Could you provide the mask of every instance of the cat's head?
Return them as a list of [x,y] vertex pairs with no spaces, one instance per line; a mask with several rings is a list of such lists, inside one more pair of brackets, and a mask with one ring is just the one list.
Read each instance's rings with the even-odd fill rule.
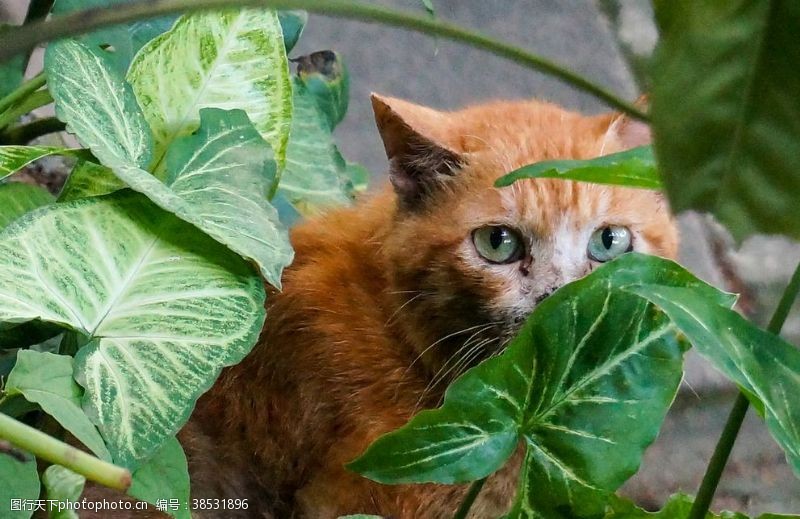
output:
[[395,220],[391,234],[383,246],[393,291],[402,310],[398,312],[404,332],[419,349],[431,348],[423,356],[434,366],[452,357],[454,348],[477,359],[495,351],[512,336],[536,305],[560,286],[586,275],[598,265],[630,250],[670,257],[676,256],[677,232],[665,199],[653,191],[550,179],[522,180],[502,189],[494,187],[495,179],[519,167],[544,160],[592,158],[648,143],[647,127],[616,114],[585,116],[539,101],[497,102],[446,113],[396,99],[373,96],[373,108],[390,164],[390,178],[396,194]]

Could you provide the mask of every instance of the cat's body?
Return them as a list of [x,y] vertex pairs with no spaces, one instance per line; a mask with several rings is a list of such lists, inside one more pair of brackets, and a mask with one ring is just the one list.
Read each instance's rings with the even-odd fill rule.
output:
[[[291,234],[297,258],[284,276],[283,291],[268,297],[267,323],[258,345],[241,364],[225,369],[216,384],[201,400],[180,437],[189,458],[193,498],[247,498],[247,511],[198,511],[201,517],[335,518],[344,514],[369,513],[398,519],[451,517],[467,489],[463,486],[411,485],[381,486],[346,470],[344,464],[358,456],[376,437],[401,426],[420,409],[438,405],[447,382],[478,360],[497,353],[539,301],[563,284],[587,274],[598,263],[587,256],[587,242],[674,257],[677,235],[663,200],[653,192],[552,180],[522,181],[508,188],[492,187],[497,177],[526,164],[549,159],[591,158],[640,143],[639,127],[613,115],[586,117],[539,102],[496,103],[447,114],[392,99],[374,98],[376,116],[391,164],[392,185],[352,207],[333,211],[298,226]],[[495,518],[505,512],[514,494],[519,461],[516,455],[505,469],[491,477],[473,508],[471,518]],[[630,243],[618,243],[626,234],[618,229],[627,229]]]

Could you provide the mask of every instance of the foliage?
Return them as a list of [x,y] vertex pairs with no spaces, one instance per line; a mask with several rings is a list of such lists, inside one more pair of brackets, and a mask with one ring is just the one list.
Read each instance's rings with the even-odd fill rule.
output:
[[[328,50],[288,59],[307,22],[306,12],[232,8],[122,23],[48,44],[45,57],[45,76],[22,82],[23,55],[0,64],[0,130],[19,129],[18,116],[47,103],[83,147],[0,145],[0,375],[4,376],[0,405],[0,438],[22,443],[17,430],[36,432],[42,446],[24,443],[43,460],[41,476],[34,461],[0,454],[0,501],[41,496],[77,500],[86,480],[129,483],[128,494],[143,500],[190,499],[187,460],[175,435],[222,368],[240,361],[254,345],[264,322],[265,282],[280,289],[281,273],[293,257],[286,226],[325,207],[350,203],[369,175],[343,158],[332,134],[348,108],[349,77],[343,56]],[[517,450],[524,461],[510,518],[744,518],[740,513],[710,514],[706,494],[673,496],[660,512],[648,513],[613,494],[638,468],[644,449],[655,439],[681,379],[683,355],[689,343],[738,386],[759,412],[796,474],[800,476],[800,404],[800,351],[776,335],[800,284],[790,284],[769,332],[758,328],[731,310],[733,297],[708,286],[672,261],[630,253],[559,289],[536,309],[504,352],[463,373],[447,390],[442,407],[418,413],[406,426],[377,440],[349,468],[383,484],[475,482],[473,499],[485,478],[502,467]],[[759,231],[800,237],[794,162],[800,151],[797,64],[800,52],[793,30],[800,26],[800,8],[790,2],[655,1],[661,36],[653,67],[652,123],[655,145],[585,161],[553,161],[529,165],[498,180],[498,188],[529,178],[556,178],[664,190],[673,208],[710,210],[740,238]],[[539,57],[440,22],[426,0],[427,17],[404,16],[372,7],[349,7],[351,15],[398,24],[470,43],[555,75],[641,118],[643,114],[599,87]],[[51,154],[77,160],[58,199],[37,187],[13,182],[15,172]],[[68,13],[96,7],[130,8],[127,0],[57,0],[50,28]],[[43,424],[59,439],[68,434],[94,455],[83,465],[53,451],[70,447],[23,424]],[[172,514],[189,517],[186,506]]]

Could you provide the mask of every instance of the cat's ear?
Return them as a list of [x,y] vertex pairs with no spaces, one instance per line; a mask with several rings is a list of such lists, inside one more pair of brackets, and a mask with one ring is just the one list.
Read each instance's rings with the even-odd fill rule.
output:
[[[651,132],[648,125],[625,114],[618,114],[613,117],[606,134],[606,140],[611,139],[615,139],[623,150],[651,144],[652,140]],[[647,96],[641,96],[633,105],[640,109],[647,110],[648,100]]]
[[376,121],[390,164],[390,179],[403,206],[412,209],[420,207],[429,195],[454,176],[457,171],[466,164],[465,158],[446,143],[446,115],[435,110],[404,101],[372,94],[371,98]]

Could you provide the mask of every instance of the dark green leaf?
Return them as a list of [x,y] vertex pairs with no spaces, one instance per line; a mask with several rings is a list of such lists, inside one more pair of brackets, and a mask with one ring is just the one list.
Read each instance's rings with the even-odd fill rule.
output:
[[650,283],[628,289],[648,299],[661,308],[701,354],[729,378],[747,390],[747,395],[758,399],[758,404],[763,406],[766,425],[774,438],[784,451],[790,466],[800,477],[800,430],[797,426],[800,422],[800,381],[800,350],[780,338],[757,327],[732,310],[723,306],[711,304],[705,296],[689,288],[658,286]]
[[133,473],[131,486],[128,492],[132,497],[154,504],[160,500],[178,500],[180,504],[178,510],[167,509],[167,513],[178,519],[190,519],[191,515],[184,504],[189,502],[190,495],[189,488],[189,476],[186,458],[180,443],[173,437],[166,440],[163,446],[143,465]]
[[628,254],[601,267],[587,277],[565,286],[541,303],[503,354],[485,362],[460,377],[448,388],[442,408],[421,412],[406,426],[377,440],[350,468],[370,478],[385,483],[422,482],[459,483],[481,478],[500,468],[522,439],[527,449],[521,489],[511,517],[591,517],[603,513],[607,496],[637,470],[644,448],[653,441],[681,379],[683,347],[665,316],[641,298],[627,294],[619,288],[642,283],[656,283],[668,286],[693,286],[716,304],[731,303],[731,298],[705,285],[675,263],[655,257]]
[[290,52],[294,47],[301,36],[308,19],[308,15],[305,11],[297,10],[291,10],[287,11],[278,11],[278,17],[282,30],[286,53]]
[[539,162],[516,170],[498,179],[495,184],[498,187],[505,187],[521,179],[530,178],[557,178],[569,180],[652,189],[661,189],[661,184],[652,151],[651,146],[645,146],[588,160],[563,160]]
[[35,500],[39,497],[40,486],[35,459],[31,455],[27,462],[22,462],[9,455],[0,454],[0,504],[3,508],[2,517],[9,519],[29,519],[32,514],[28,507],[21,510],[11,511],[11,500]]
[[660,0],[655,3],[661,37],[652,68],[654,82],[651,111],[657,157],[672,208],[677,211],[692,209],[712,212],[738,239],[754,233],[781,233],[800,239],[800,214],[797,195],[800,190],[800,171],[797,167],[797,158],[800,154],[800,76],[797,72],[800,50],[797,29],[800,25],[800,2],[789,0]]
[[349,101],[349,74],[343,58],[336,52],[328,50],[315,52],[292,61],[297,62],[297,76],[311,96],[316,100],[317,104],[327,120],[330,132],[342,121],[347,112]]
[[[25,66],[23,55],[18,55],[6,61],[0,63],[0,98],[4,97],[16,89],[22,83]],[[0,24],[0,34],[9,27],[7,24]]]

